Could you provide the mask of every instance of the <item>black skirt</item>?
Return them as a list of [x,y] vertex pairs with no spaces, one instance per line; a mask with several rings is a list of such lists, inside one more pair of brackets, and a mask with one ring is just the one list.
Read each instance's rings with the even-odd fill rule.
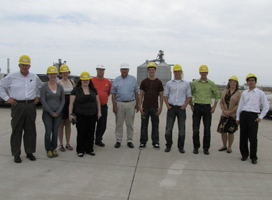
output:
[[222,133],[229,133],[233,134],[236,130],[237,132],[238,126],[235,119],[232,117],[231,116],[227,117],[221,116],[220,120],[218,125],[217,132]]
[[65,103],[63,109],[63,115],[62,119],[64,120],[65,119],[69,119],[69,109],[70,95],[65,95]]

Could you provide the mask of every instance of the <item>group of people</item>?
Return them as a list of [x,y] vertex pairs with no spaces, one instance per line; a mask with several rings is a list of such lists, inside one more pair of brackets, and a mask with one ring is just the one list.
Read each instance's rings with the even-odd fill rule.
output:
[[[45,128],[44,143],[47,157],[52,158],[57,157],[58,137],[60,143],[59,150],[64,152],[66,149],[73,150],[73,148],[70,144],[71,128],[71,122],[75,122],[77,130],[77,143],[76,150],[80,158],[86,153],[95,156],[93,148],[94,136],[95,131],[95,144],[102,147],[106,145],[102,141],[103,135],[105,131],[107,122],[107,103],[110,92],[111,84],[110,80],[104,78],[104,73],[105,67],[99,64],[97,67],[97,76],[91,79],[89,72],[81,72],[80,79],[76,85],[74,81],[69,79],[70,70],[67,65],[62,65],[59,72],[55,66],[49,66],[47,70],[47,74],[49,81],[44,84],[37,75],[30,72],[31,62],[30,57],[26,55],[22,55],[19,60],[19,72],[9,74],[0,81],[0,96],[6,101],[11,104],[11,123],[12,131],[10,143],[11,145],[11,152],[14,157],[14,163],[21,163],[21,144],[23,138],[26,157],[33,161],[37,160],[34,154],[36,150],[36,104],[41,101],[43,108],[42,118]],[[66,140],[65,148],[63,142],[63,132],[65,132]],[[62,77],[59,81],[57,77],[58,73]]]
[[[58,71],[55,66],[48,67],[47,72],[49,81],[43,84],[36,74],[29,72],[31,62],[29,56],[23,54],[19,60],[20,71],[8,75],[0,81],[0,96],[11,105],[11,122],[12,132],[10,141],[12,154],[16,163],[21,163],[21,143],[23,135],[25,152],[31,161],[35,161],[36,157],[32,154],[36,151],[36,104],[41,101],[43,108],[42,118],[45,126],[45,150],[49,158],[57,157],[58,137],[60,144],[59,151],[74,150],[70,144],[71,128],[71,123],[76,124],[77,134],[77,144],[76,149],[78,156],[82,157],[86,154],[95,155],[93,145],[104,147],[103,136],[107,125],[108,105],[108,97],[112,93],[112,103],[116,121],[115,133],[116,139],[115,148],[120,148],[123,138],[123,127],[126,123],[127,141],[128,148],[134,148],[133,140],[135,112],[140,111],[141,121],[140,148],[145,148],[148,140],[148,128],[149,118],[151,118],[152,128],[151,138],[154,148],[160,148],[159,137],[159,119],[163,106],[163,99],[167,108],[167,114],[165,134],[166,145],[165,152],[170,152],[173,144],[173,128],[176,117],[178,121],[178,138],[177,145],[180,153],[185,153],[184,144],[185,140],[186,108],[189,104],[193,113],[193,154],[199,154],[200,142],[199,132],[201,117],[204,125],[203,146],[204,154],[209,155],[211,135],[211,119],[220,98],[220,94],[214,82],[207,78],[209,71],[207,65],[201,65],[199,69],[200,78],[190,83],[184,80],[182,67],[177,63],[173,68],[174,79],[167,82],[164,89],[162,82],[156,76],[157,65],[153,62],[148,63],[147,68],[148,77],[140,83],[140,95],[136,78],[129,74],[129,65],[125,62],[121,64],[120,69],[121,75],[115,78],[113,85],[108,79],[104,78],[105,67],[101,64],[96,65],[97,76],[92,78],[89,73],[85,71],[81,73],[80,80],[76,83],[68,78],[71,69],[66,65],[61,65],[60,70],[61,80],[57,80]],[[254,74],[250,73],[246,78],[249,88],[242,93],[239,90],[238,78],[234,75],[229,78],[227,86],[221,96],[220,106],[222,113],[217,130],[221,134],[223,145],[219,150],[231,153],[231,148],[234,138],[234,133],[240,124],[240,151],[242,156],[241,160],[246,161],[249,155],[253,164],[257,164],[257,140],[258,124],[268,111],[269,105],[264,93],[256,88],[257,78]],[[66,137],[66,146],[63,145],[63,130]],[[248,148],[248,140],[250,144],[250,152]],[[215,103],[211,106],[213,98]]]

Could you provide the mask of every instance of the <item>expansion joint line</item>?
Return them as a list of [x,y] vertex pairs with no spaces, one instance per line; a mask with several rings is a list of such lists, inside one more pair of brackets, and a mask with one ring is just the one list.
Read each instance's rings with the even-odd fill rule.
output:
[[141,152],[141,151],[140,149],[138,156],[137,161],[134,172],[131,184],[128,196],[127,200],[129,200],[132,189],[132,188],[134,181],[137,169],[138,165]]

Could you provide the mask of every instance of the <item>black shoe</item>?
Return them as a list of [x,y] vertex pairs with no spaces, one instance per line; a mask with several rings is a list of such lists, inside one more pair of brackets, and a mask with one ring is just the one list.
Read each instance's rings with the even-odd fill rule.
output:
[[180,148],[179,151],[180,153],[184,154],[185,152],[184,148]]
[[134,148],[134,146],[132,142],[128,142],[127,145],[129,148]]
[[98,142],[94,144],[101,147],[105,147],[105,144],[102,142]]
[[158,143],[156,144],[154,144],[153,147],[159,149],[160,147]]
[[36,158],[31,152],[29,155],[28,153],[26,157],[30,159],[28,160],[35,161],[36,159]]
[[139,147],[140,148],[145,148],[146,146],[146,144],[142,143],[141,143]]
[[169,152],[171,151],[171,147],[166,147],[164,151],[168,153]]
[[14,162],[17,163],[21,163],[22,161],[19,155],[15,156],[14,157]]
[[194,154],[198,154],[198,149],[196,148],[194,148],[193,152]]
[[93,152],[86,152],[86,154],[88,154],[92,156],[93,156],[97,155]]
[[223,151],[227,150],[227,147],[223,148],[223,147],[217,150],[219,151]]
[[115,142],[117,143],[113,146],[116,148],[118,148],[122,145],[121,144],[120,142]]
[[228,153],[232,153],[232,149],[228,149],[227,152]]
[[257,164],[257,159],[253,158],[255,159],[252,159],[252,164]]
[[247,157],[243,157],[242,156],[241,161],[246,161],[247,159]]
[[78,157],[83,157],[85,155],[82,153],[78,153]]
[[208,149],[204,149],[204,153],[205,155],[209,155],[209,150]]

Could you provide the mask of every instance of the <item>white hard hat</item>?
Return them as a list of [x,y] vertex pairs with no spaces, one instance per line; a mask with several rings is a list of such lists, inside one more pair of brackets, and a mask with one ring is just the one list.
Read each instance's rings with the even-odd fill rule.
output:
[[97,69],[105,69],[105,66],[102,64],[98,64],[96,68]]
[[125,62],[124,62],[120,65],[120,69],[129,69],[129,64]]

